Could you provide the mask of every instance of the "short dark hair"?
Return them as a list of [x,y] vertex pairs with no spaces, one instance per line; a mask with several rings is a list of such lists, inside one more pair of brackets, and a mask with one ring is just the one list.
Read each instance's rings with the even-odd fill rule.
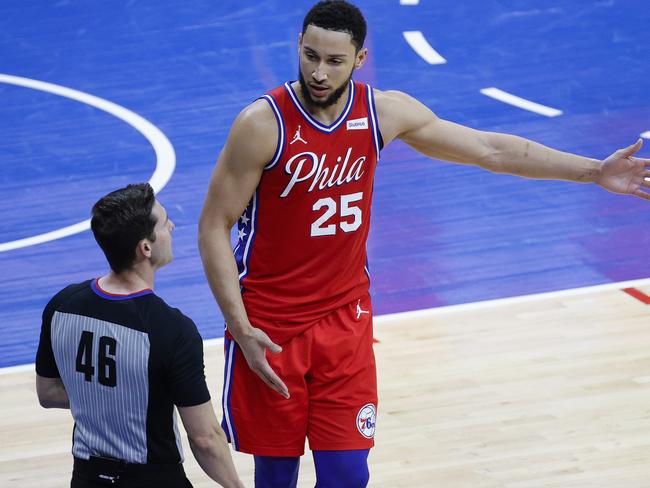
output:
[[306,32],[308,25],[312,25],[329,30],[345,32],[351,35],[353,44],[355,45],[357,53],[362,48],[365,40],[367,27],[366,22],[361,12],[358,7],[343,0],[326,0],[319,2],[311,8],[304,18],[302,30],[302,35]]
[[156,218],[151,214],[155,201],[154,191],[148,183],[130,184],[130,185],[107,194],[95,203],[92,209],[91,228],[97,242],[103,251],[112,270],[118,273],[127,269],[133,264],[136,256],[135,250],[138,243],[145,238],[155,242],[154,228],[156,224]]

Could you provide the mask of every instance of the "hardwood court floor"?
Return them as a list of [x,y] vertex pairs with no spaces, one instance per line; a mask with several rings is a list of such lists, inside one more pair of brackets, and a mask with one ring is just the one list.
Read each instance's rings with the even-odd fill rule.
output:
[[[371,451],[371,487],[430,487],[505,488],[574,487],[645,488],[650,487],[650,307],[620,291],[595,289],[587,291],[526,298],[519,300],[438,309],[430,313],[378,318],[376,331],[380,386],[380,401],[376,448]],[[71,462],[70,453],[71,423],[68,411],[44,410],[37,406],[32,373],[14,373],[0,376],[2,407],[0,425],[0,487],[67,487]],[[215,398],[219,397],[222,361],[221,346],[206,347],[207,374]],[[199,469],[186,445],[186,470],[196,487],[214,486]],[[236,462],[245,482],[252,487],[252,464],[249,456],[236,454]],[[314,486],[313,464],[307,455],[301,469],[300,487]]]

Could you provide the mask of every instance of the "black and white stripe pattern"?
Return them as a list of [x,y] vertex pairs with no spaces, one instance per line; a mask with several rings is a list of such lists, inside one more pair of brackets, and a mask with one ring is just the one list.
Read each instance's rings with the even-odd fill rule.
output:
[[[61,377],[69,397],[71,409],[76,422],[73,440],[73,456],[86,459],[91,455],[111,457],[133,463],[147,463],[147,429],[146,420],[149,385],[148,378],[149,338],[146,333],[89,317],[56,311],[52,319],[51,336],[52,346]],[[103,336],[114,338],[117,344],[115,357],[116,368],[116,387],[104,386],[97,381],[100,367],[98,363],[99,339]],[[77,371],[76,361],[81,335],[85,331],[92,332],[93,336],[91,356],[95,375],[87,382],[84,374]]]

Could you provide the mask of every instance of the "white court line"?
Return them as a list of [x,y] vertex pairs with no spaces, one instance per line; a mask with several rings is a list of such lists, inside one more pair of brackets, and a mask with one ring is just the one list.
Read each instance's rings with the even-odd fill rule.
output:
[[29,371],[35,371],[35,366],[34,362],[29,364],[19,365],[15,366],[0,368],[0,375],[16,373],[24,372]]
[[214,338],[205,340],[203,341],[204,347],[210,347],[215,346],[222,345],[224,341],[224,337],[217,337],[219,338]]
[[419,0],[400,0],[400,5],[415,6],[419,4]]
[[640,135],[641,138],[650,139],[650,131],[646,131],[641,134]]
[[[122,120],[136,129],[151,143],[156,154],[156,167],[149,181],[156,194],[163,189],[170,179],[175,169],[176,156],[172,145],[166,136],[155,126],[147,120],[135,113],[117,104],[84,92],[54,84],[26,78],[8,75],[0,73],[0,83],[6,83],[42,91],[68,98],[92,106],[108,113]],[[30,237],[12,241],[0,243],[0,252],[21,248],[50,241],[75,234],[90,229],[90,219],[49,232]]]
[[[596,292],[612,290],[620,290],[627,288],[646,286],[650,286],[650,278],[641,279],[622,282],[604,284],[578,288],[498,299],[425,309],[377,316],[373,318],[373,322],[377,325],[394,322],[407,319],[431,317],[460,311],[487,308],[492,308],[512,304],[540,301],[545,299],[578,296]],[[0,375],[28,371],[34,371],[35,365],[30,364],[0,368]],[[204,347],[223,345],[223,337],[203,340]]]
[[564,113],[560,110],[536,103],[511,94],[494,87],[482,89],[479,92],[487,96],[502,102],[508,104],[549,117],[555,117],[561,115]]
[[612,290],[620,290],[627,288],[646,286],[650,286],[650,278],[584,287],[550,292],[512,297],[447,306],[378,316],[373,319],[376,323],[388,323],[404,319],[428,317],[460,311],[499,307],[505,305],[539,301],[547,299],[556,298],[578,296],[596,292]]
[[446,59],[439,54],[428,42],[420,31],[404,31],[403,36],[409,45],[413,48],[415,52],[429,64],[443,64],[447,63]]

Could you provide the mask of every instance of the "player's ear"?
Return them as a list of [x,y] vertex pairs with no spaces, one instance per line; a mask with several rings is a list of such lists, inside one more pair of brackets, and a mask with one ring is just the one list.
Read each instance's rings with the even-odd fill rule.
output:
[[368,52],[367,48],[363,48],[359,50],[360,51],[356,54],[355,61],[355,69],[358,69],[362,67],[365,62],[367,58]]
[[300,53],[300,50],[302,46],[302,32],[299,32],[298,37],[298,50]]

